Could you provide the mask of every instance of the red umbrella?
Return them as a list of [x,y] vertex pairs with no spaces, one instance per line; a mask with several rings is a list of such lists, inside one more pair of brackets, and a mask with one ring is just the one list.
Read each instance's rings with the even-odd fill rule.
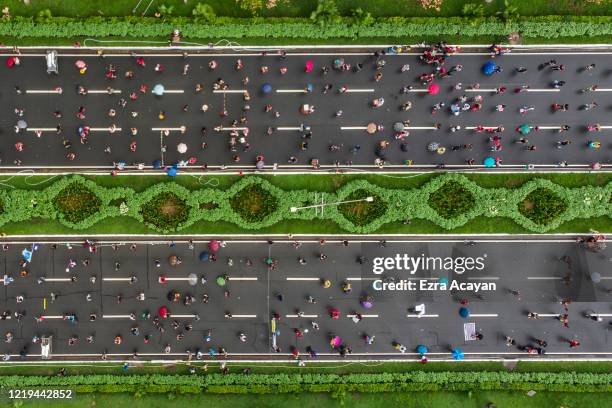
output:
[[163,318],[167,318],[168,316],[168,310],[166,306],[161,306],[158,311],[160,317]]
[[6,63],[7,67],[9,68],[13,68],[15,64],[15,57],[11,56],[7,58]]
[[314,67],[314,64],[312,60],[307,60],[305,66],[305,71],[308,73],[312,71]]
[[219,247],[219,241],[215,240],[211,240],[209,243],[209,250],[214,253],[214,252],[218,251]]
[[439,87],[437,84],[433,84],[433,83],[429,86],[428,91],[428,93],[431,95],[435,95],[439,93]]

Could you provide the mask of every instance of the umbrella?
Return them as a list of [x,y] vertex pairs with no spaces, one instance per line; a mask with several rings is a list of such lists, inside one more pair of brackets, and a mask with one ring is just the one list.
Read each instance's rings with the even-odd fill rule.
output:
[[424,345],[418,345],[416,348],[416,352],[423,355],[424,354],[428,353],[428,348]]
[[171,266],[176,266],[178,263],[178,257],[176,255],[172,255],[168,257],[168,261]]
[[164,86],[160,84],[156,84],[151,92],[157,96],[161,96],[164,94],[165,90]]
[[82,69],[86,67],[86,63],[82,60],[78,60],[75,62],[75,66],[79,69]]
[[168,316],[168,308],[165,306],[161,306],[158,311],[160,317],[165,318],[169,317]]
[[340,346],[342,342],[340,337],[339,336],[335,336],[331,338],[330,345],[333,347],[338,347]]
[[271,92],[272,90],[272,86],[268,83],[264,83],[261,89],[262,93],[267,94]]
[[483,161],[483,165],[488,168],[495,167],[495,160],[493,157],[487,156]]
[[526,135],[530,133],[531,129],[531,127],[527,124],[523,124],[519,126],[518,130],[522,135]]
[[11,56],[7,58],[6,63],[7,67],[9,68],[13,68],[15,64],[15,57]]
[[27,122],[24,120],[19,120],[17,123],[18,128],[21,129],[26,129],[27,127]]
[[209,257],[210,255],[208,251],[202,251],[199,255],[199,260],[203,262],[205,262],[209,260]]
[[214,253],[214,252],[218,251],[219,247],[219,241],[215,240],[211,240],[208,245],[209,249]]
[[305,71],[308,73],[312,72],[313,68],[314,68],[314,64],[312,60],[307,60],[305,66]]
[[598,272],[593,272],[590,276],[591,281],[594,283],[600,283],[601,281],[601,274]]
[[27,262],[31,262],[32,256],[32,252],[30,251],[26,248],[27,249],[23,249],[22,254],[23,259]]
[[428,89],[428,93],[431,95],[435,95],[439,93],[439,86],[436,84],[431,84]]
[[393,126],[394,131],[399,132],[403,131],[405,127],[403,123],[401,122],[395,122]]
[[169,177],[174,177],[176,176],[178,171],[176,167],[169,167],[166,172]]
[[220,286],[225,286],[226,282],[226,280],[224,276],[218,276],[216,280],[216,283]]
[[309,93],[313,92],[314,88],[312,84],[308,83],[305,89],[306,89],[306,92]]
[[265,164],[263,160],[260,160],[256,162],[256,167],[258,170],[262,170],[264,168]]
[[464,318],[468,318],[470,316],[470,312],[468,308],[464,307],[461,307],[459,310],[459,315]]
[[452,353],[452,358],[458,361],[459,361],[464,359],[464,355],[461,349],[453,349],[451,353]]
[[152,165],[154,169],[160,169],[162,167],[162,163],[161,160],[157,159],[158,160],[153,161]]
[[340,69],[345,62],[343,58],[339,58],[334,60],[333,65],[335,69]]
[[198,278],[196,274],[192,273],[188,275],[188,282],[190,286],[194,286],[197,285],[198,282]]
[[217,354],[215,349],[214,348],[210,348],[209,351],[209,356],[213,357],[217,355],[215,354]]
[[362,300],[360,303],[362,307],[366,308],[364,309],[369,309],[373,307],[373,303],[369,300]]
[[483,74],[488,75],[486,76],[492,75],[497,67],[496,63],[492,60],[487,62],[482,66],[482,70]]
[[177,151],[182,154],[186,153],[187,151],[187,145],[184,143],[179,143],[177,146]]

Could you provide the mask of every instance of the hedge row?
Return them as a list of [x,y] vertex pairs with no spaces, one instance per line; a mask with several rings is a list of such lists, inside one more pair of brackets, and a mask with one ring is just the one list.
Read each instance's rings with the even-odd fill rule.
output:
[[37,21],[34,17],[19,17],[0,22],[0,36],[19,37],[53,37],[57,38],[86,37],[167,37],[174,28],[180,29],[186,39],[237,38],[255,37],[317,39],[342,38],[380,38],[460,35],[464,37],[483,36],[505,36],[513,32],[519,32],[523,37],[551,39],[566,37],[612,35],[612,16],[549,16],[527,17],[505,22],[495,17],[472,18],[456,17],[385,17],[375,19],[372,25],[357,24],[351,17],[344,17],[335,22],[319,25],[306,18],[240,18],[220,17],[209,23],[204,23],[185,17],[162,19],[130,16],[124,17],[95,17],[81,18],[55,17]]
[[[224,190],[210,188],[191,190],[173,182],[156,184],[139,193],[129,188],[105,188],[80,176],[63,177],[44,190],[6,190],[0,201],[0,226],[10,222],[24,222],[38,217],[57,220],[65,226],[76,229],[87,228],[108,217],[129,216],[162,233],[179,231],[201,220],[212,222],[222,221],[232,223],[242,228],[256,230],[286,220],[331,220],[348,232],[369,233],[376,231],[384,224],[409,219],[426,219],[446,229],[454,229],[467,223],[476,217],[508,217],[529,231],[545,232],[559,227],[562,223],[578,218],[588,218],[612,215],[612,182],[602,187],[588,186],[576,188],[563,187],[545,179],[534,179],[517,188],[483,188],[459,173],[445,173],[414,189],[389,189],[372,184],[365,180],[352,180],[331,194],[305,190],[282,190],[259,177],[244,177],[230,187]],[[363,202],[338,206],[328,205],[323,213],[310,208],[292,213],[289,208],[306,206],[321,202],[332,203],[369,196],[375,197],[375,203]],[[461,190],[461,206],[453,208],[453,197]]]
[[240,374],[174,375],[159,374],[143,375],[79,375],[62,377],[52,376],[0,376],[0,388],[47,387],[70,387],[78,393],[87,392],[168,392],[172,391],[188,393],[208,392],[213,393],[254,393],[331,392],[342,391],[361,392],[426,391],[449,390],[453,391],[476,390],[532,390],[570,392],[612,392],[612,374],[606,373],[543,372],[539,373],[489,372],[431,372],[415,371],[402,373],[356,374],[339,375],[333,374],[264,374],[244,375]]

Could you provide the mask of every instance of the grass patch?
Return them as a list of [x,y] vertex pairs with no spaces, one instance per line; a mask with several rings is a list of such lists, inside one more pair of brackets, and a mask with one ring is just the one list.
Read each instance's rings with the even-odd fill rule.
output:
[[528,194],[518,205],[519,212],[535,223],[541,225],[547,225],[562,214],[567,208],[567,203],[550,189],[544,188],[537,188]]
[[361,200],[367,197],[372,197],[374,201],[370,202],[364,201],[342,204],[338,206],[338,210],[344,217],[355,225],[360,226],[368,225],[369,224],[384,214],[387,209],[387,204],[381,197],[365,189],[359,189],[349,194],[344,200],[348,201],[355,200]]
[[458,183],[454,182],[448,182],[429,195],[428,205],[435,210],[442,218],[450,219],[466,213],[473,209],[475,204],[475,199],[473,194],[467,189]]
[[237,192],[234,196],[230,198],[230,204],[233,210],[243,218],[246,222],[260,222],[275,211],[278,205],[278,201],[273,195],[258,184],[252,184]]
[[185,201],[172,192],[165,192],[157,195],[148,202],[142,205],[141,212],[145,222],[156,226],[163,229],[174,229],[188,218],[189,208]]
[[53,201],[55,208],[63,215],[65,219],[73,223],[78,223],[99,211],[102,203],[100,199],[89,189],[80,183],[72,183],[68,185],[57,194]]

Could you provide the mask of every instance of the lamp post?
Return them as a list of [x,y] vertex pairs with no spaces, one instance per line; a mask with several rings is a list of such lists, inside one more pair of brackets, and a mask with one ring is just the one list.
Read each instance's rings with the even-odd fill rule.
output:
[[373,202],[374,198],[371,196],[361,199],[344,201],[329,203],[324,203],[313,205],[301,207],[290,207],[290,212],[295,213],[299,211],[304,209],[317,208],[322,208],[326,206],[346,204],[350,203],[359,202]]

